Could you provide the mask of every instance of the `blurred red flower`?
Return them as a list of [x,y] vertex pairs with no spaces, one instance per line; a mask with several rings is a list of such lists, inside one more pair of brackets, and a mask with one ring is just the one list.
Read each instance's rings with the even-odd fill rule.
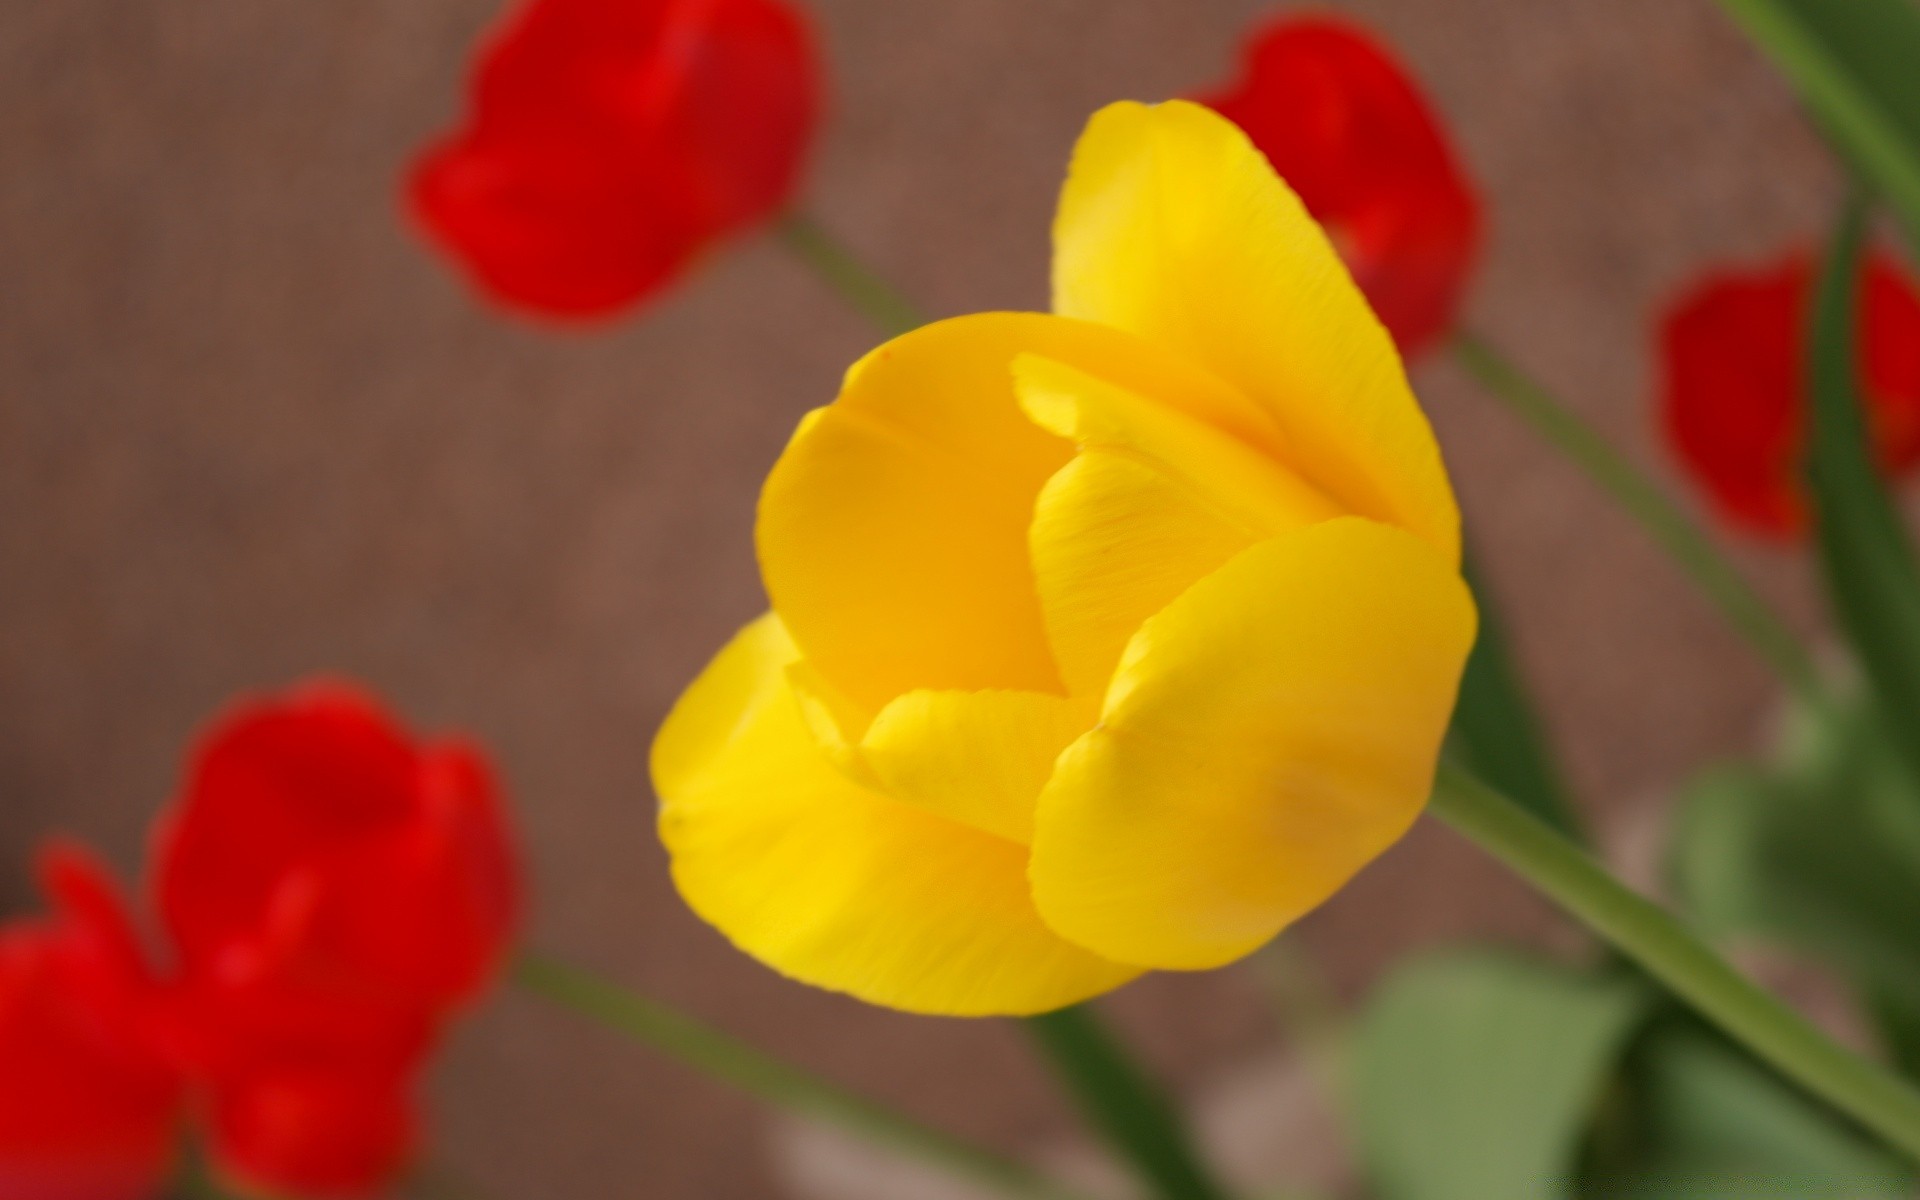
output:
[[658,294],[702,251],[778,213],[791,198],[819,111],[821,86],[812,31],[798,11],[781,0],[533,0],[504,23],[479,53],[464,125],[422,154],[413,168],[408,195],[417,222],[493,296],[509,306],[551,317],[584,318],[610,315]]
[[395,1178],[404,1167],[418,1135],[418,1118],[407,1071],[320,1068],[225,1081],[213,1095],[210,1140],[217,1151],[224,1174],[269,1185],[272,1191],[307,1196],[362,1195]]
[[518,909],[517,871],[493,776],[478,752],[461,742],[418,744],[369,698],[340,684],[313,684],[277,698],[243,704],[213,727],[192,759],[183,797],[161,823],[155,846],[155,882],[160,915],[178,954],[180,1034],[214,1108],[212,1156],[230,1174],[280,1190],[350,1192],[384,1181],[407,1157],[414,1127],[410,1083],[448,1014],[475,996],[499,968]]
[[40,872],[57,911],[51,918],[0,925],[0,1195],[9,1200],[137,1200],[157,1194],[170,1163],[184,1096],[182,1075],[164,1054],[156,1022],[157,985],[141,954],[122,900],[102,869],[74,848],[56,845],[41,853]]
[[1431,108],[1405,70],[1367,32],[1327,16],[1277,18],[1253,30],[1246,44],[1241,78],[1198,99],[1240,125],[1329,233],[1360,288],[1407,358],[1422,353],[1451,331],[1480,239],[1481,205]]
[[[1729,524],[1761,537],[1784,540],[1803,534],[1807,519],[1801,464],[1807,408],[1806,325],[1815,285],[1815,267],[1809,255],[1796,254],[1769,268],[1713,273],[1688,290],[1666,315],[1659,330],[1663,377],[1661,407],[1665,431],[1680,460]],[[1920,294],[1890,255],[1871,254],[1862,275],[1859,353],[1869,420],[1879,464],[1892,475],[1920,465]]]

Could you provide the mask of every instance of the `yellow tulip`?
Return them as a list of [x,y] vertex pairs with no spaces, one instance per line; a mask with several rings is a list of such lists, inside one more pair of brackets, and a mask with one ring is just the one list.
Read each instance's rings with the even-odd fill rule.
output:
[[1102,993],[1146,970],[1211,968],[1246,954],[1322,901],[1404,833],[1423,807],[1476,618],[1459,573],[1458,514],[1440,455],[1390,340],[1299,201],[1234,125],[1199,106],[1116,104],[1095,115],[1079,142],[1055,224],[1054,314],[988,313],[938,322],[886,343],[850,369],[838,399],[804,418],[762,491],[756,544],[772,610],[738,634],[683,696],[655,741],[653,771],[676,884],[693,908],[748,953],[789,976],[897,1009],[963,1015],[1038,1013]]

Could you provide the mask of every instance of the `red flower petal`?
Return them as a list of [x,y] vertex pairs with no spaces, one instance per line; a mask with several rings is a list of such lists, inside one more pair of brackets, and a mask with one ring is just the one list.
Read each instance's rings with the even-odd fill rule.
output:
[[[1813,265],[1805,255],[1794,255],[1766,269],[1714,273],[1695,285],[1666,314],[1660,328],[1663,426],[1678,457],[1730,525],[1760,536],[1784,541],[1803,533],[1807,517],[1801,477],[1807,407],[1805,336],[1814,280]],[[1867,404],[1879,461],[1889,473],[1905,472],[1920,462],[1920,296],[1890,256],[1878,253],[1869,258],[1862,282],[1861,354]]]
[[1248,41],[1241,78],[1200,100],[1243,128],[1334,240],[1356,281],[1407,357],[1422,352],[1452,329],[1479,243],[1482,208],[1433,112],[1406,71],[1366,31],[1327,17],[1281,18],[1255,30]]
[[158,1047],[150,1005],[156,994],[118,893],[101,868],[75,849],[54,846],[43,854],[42,873],[61,910],[53,919],[0,926],[0,1195],[10,1200],[132,1200],[156,1195],[170,1162],[182,1098],[182,1081]]
[[216,1073],[258,1069],[261,1063],[375,1063],[411,1060],[425,1050],[444,1011],[472,997],[497,970],[518,909],[514,853],[490,771],[475,751],[460,744],[417,745],[371,699],[331,683],[242,706],[211,730],[190,767],[185,794],[163,824],[156,852],[156,887],[162,916],[181,953],[183,1008],[197,1033],[197,1055]]
[[410,206],[425,231],[503,303],[553,317],[588,317],[612,314],[663,290],[702,250],[777,213],[790,200],[819,111],[819,77],[811,31],[796,10],[779,0],[534,0],[492,38],[479,56],[466,125],[420,156],[409,181]]
[[216,1090],[212,1113],[211,1154],[220,1173],[261,1191],[319,1197],[364,1195],[396,1177],[405,1166],[418,1138],[417,1117],[404,1079],[396,1074],[277,1073],[227,1084]]

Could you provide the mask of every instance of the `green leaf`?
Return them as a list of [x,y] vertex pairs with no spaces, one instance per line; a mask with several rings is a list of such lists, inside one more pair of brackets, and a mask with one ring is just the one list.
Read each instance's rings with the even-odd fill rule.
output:
[[1586,840],[1513,662],[1498,606],[1470,559],[1463,565],[1479,609],[1479,630],[1464,671],[1449,734],[1452,752],[1469,770],[1555,828],[1583,844]]
[[[1920,570],[1899,517],[1873,461],[1865,414],[1858,393],[1857,333],[1858,273],[1865,215],[1861,203],[1850,203],[1832,241],[1814,307],[1810,355],[1813,425],[1808,465],[1819,551],[1831,604],[1866,674],[1897,747],[1916,781],[1920,781]],[[1913,70],[1920,78],[1920,58],[1914,59]]]
[[1650,1002],[1651,992],[1626,977],[1598,977],[1540,961],[1495,952],[1452,950],[1413,961],[1380,985],[1361,1020],[1355,1050],[1354,1104],[1357,1136],[1367,1170],[1381,1200],[1540,1200],[1569,1195],[1578,1145],[1615,1058]]
[[1920,1073],[1920,850],[1920,800],[1883,727],[1860,697],[1840,701],[1818,719],[1802,715],[1783,760],[1769,767],[1720,768],[1705,774],[1681,792],[1668,864],[1673,890],[1702,932],[1716,938],[1760,937],[1793,947],[1844,973],[1856,988],[1894,1057],[1910,1073]]
[[1714,1031],[1679,1013],[1650,1024],[1631,1049],[1614,1110],[1625,1114],[1631,1147],[1613,1151],[1613,1164],[1583,1181],[1582,1194],[1617,1200],[1806,1200],[1906,1196],[1913,1180],[1883,1152]]
[[1910,234],[1920,234],[1920,9],[1910,0],[1721,0],[1721,4],[1788,76],[1842,153],[1899,211]]

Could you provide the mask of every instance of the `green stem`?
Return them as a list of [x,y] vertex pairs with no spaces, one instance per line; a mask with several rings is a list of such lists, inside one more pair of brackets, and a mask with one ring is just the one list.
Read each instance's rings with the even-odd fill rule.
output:
[[788,214],[776,228],[778,236],[819,278],[890,338],[927,323],[919,309],[854,255],[812,216],[796,211]]
[[1920,741],[1909,734],[1920,727],[1920,565],[1898,509],[1876,464],[1866,409],[1859,392],[1858,335],[1858,277],[1869,209],[1865,197],[1856,193],[1846,203],[1823,266],[1808,329],[1808,384],[1814,412],[1806,467],[1817,543],[1832,610],[1869,682],[1876,717],[1913,784],[1920,785]]
[[527,990],[783,1109],[832,1124],[872,1142],[905,1153],[1008,1196],[1031,1200],[1085,1200],[1084,1196],[1022,1164],[1001,1157],[913,1121],[889,1109],[789,1065],[659,1003],[619,987],[585,971],[536,952],[526,952],[515,966],[515,980]]
[[1711,538],[1636,467],[1484,338],[1463,330],[1451,343],[1456,360],[1547,440],[1578,465],[1643,525],[1797,695],[1814,708],[1824,708],[1824,694],[1817,670],[1796,637],[1720,551]]
[[1841,1047],[1788,1007],[1743,977],[1664,909],[1626,888],[1588,855],[1498,793],[1452,765],[1443,763],[1436,778],[1432,807],[1436,814],[1578,918],[1759,1058],[1920,1163],[1920,1093],[1893,1074]]
[[1025,1024],[1088,1120],[1154,1189],[1161,1200],[1224,1200],[1228,1193],[1211,1179],[1191,1144],[1177,1110],[1154,1083],[1129,1058],[1120,1044],[1085,1004],[1026,1019]]
[[[1895,111],[1874,94],[1873,81],[1861,69],[1860,61],[1850,62],[1794,9],[1807,7],[1774,0],[1720,0],[1720,6],[1773,60],[1776,66],[1791,80],[1842,156],[1855,168],[1866,173],[1891,200],[1906,224],[1909,238],[1920,237],[1920,161],[1916,161],[1909,131],[1902,129]],[[1896,21],[1894,32],[1912,34]],[[1834,10],[1862,6],[1833,4]]]

